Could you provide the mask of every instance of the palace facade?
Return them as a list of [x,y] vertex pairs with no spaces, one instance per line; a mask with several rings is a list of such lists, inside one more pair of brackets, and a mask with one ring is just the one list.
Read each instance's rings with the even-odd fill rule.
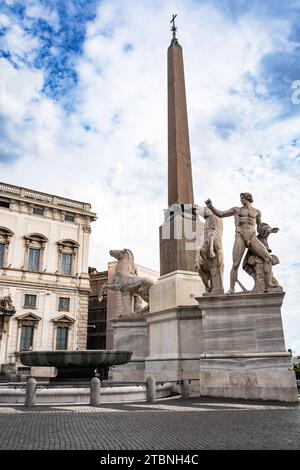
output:
[[96,214],[92,212],[90,204],[3,183],[0,183],[0,298],[10,295],[16,312],[4,325],[0,334],[0,364],[14,363],[16,359],[15,353],[21,350],[77,350],[86,349],[87,338],[88,304],[90,285],[88,269],[89,244],[91,228],[91,222],[95,220]]

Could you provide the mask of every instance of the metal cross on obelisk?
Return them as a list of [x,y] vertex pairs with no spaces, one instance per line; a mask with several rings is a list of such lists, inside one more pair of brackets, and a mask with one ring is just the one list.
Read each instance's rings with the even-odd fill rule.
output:
[[176,37],[177,26],[176,28],[175,24],[175,20],[177,16],[177,14],[173,14],[172,18],[170,22],[171,24],[172,22],[171,32],[172,30],[173,36],[172,43],[177,43],[178,41]]

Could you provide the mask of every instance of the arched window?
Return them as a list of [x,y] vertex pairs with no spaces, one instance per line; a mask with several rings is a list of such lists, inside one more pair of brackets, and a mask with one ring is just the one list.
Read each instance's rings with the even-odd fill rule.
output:
[[70,276],[75,276],[76,272],[77,257],[79,245],[76,241],[66,239],[58,242],[58,254],[59,252],[58,261],[58,271],[61,275]]
[[44,250],[48,239],[43,235],[37,233],[33,233],[25,236],[25,250],[24,269],[33,272],[41,272],[43,269]]
[[4,268],[7,267],[8,252],[10,240],[13,235],[14,235],[12,231],[4,227],[0,227],[0,268]]

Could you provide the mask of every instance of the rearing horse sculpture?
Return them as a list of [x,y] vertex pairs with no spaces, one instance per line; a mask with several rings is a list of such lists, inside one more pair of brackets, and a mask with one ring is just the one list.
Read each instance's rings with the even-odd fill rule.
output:
[[115,291],[121,291],[122,296],[124,316],[140,313],[143,311],[141,298],[147,303],[149,303],[149,291],[153,284],[151,279],[144,277],[139,277],[134,262],[133,253],[128,249],[124,249],[122,250],[110,250],[110,255],[118,260],[114,277],[111,283],[107,283],[103,285],[99,294],[99,303],[102,299],[104,290],[109,289]]

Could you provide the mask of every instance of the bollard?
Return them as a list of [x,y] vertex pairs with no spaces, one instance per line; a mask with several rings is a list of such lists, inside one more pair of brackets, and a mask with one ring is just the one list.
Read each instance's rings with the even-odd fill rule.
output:
[[155,403],[156,401],[156,381],[154,377],[155,376],[151,376],[147,378],[146,385],[146,397],[147,403]]
[[181,388],[181,399],[184,400],[188,399],[190,398],[189,385],[189,380],[185,379],[183,379],[180,384]]
[[90,405],[93,406],[98,406],[100,403],[100,396],[101,382],[99,378],[98,377],[94,377],[90,382]]
[[32,378],[29,378],[26,384],[25,404],[26,407],[36,406],[36,398],[37,384],[36,379]]

